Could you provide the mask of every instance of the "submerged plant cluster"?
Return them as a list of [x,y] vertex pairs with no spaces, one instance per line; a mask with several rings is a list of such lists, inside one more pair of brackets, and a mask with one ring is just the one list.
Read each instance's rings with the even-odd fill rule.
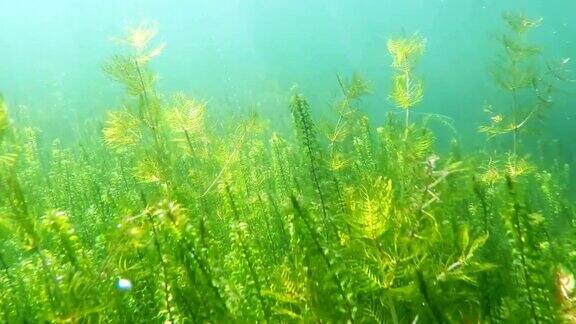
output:
[[490,105],[491,123],[480,130],[490,137],[501,137],[508,144],[498,150],[463,155],[456,146],[441,157],[434,149],[434,135],[428,127],[429,118],[411,118],[410,113],[424,97],[424,87],[416,71],[419,57],[425,53],[425,40],[418,35],[388,40],[393,70],[390,100],[405,114],[403,119],[391,114],[382,125],[374,125],[361,110],[361,98],[369,93],[369,85],[359,76],[337,79],[342,94],[334,104],[338,119],[327,130],[319,127],[303,94],[295,90],[289,102],[295,136],[270,130],[254,115],[229,126],[205,126],[206,104],[178,92],[169,98],[159,94],[147,63],[162,52],[163,44],[154,46],[154,28],[134,28],[123,41],[130,50],[105,64],[104,71],[127,89],[121,108],[109,112],[97,136],[86,135],[77,146],[67,148],[56,141],[49,147],[40,147],[36,129],[18,126],[9,119],[7,106],[0,100],[0,321],[8,323],[55,322],[103,322],[126,323],[149,322],[378,322],[397,323],[498,322],[537,323],[574,321],[574,247],[576,206],[567,193],[568,164],[539,165],[521,151],[526,129],[552,104],[550,97],[562,71],[535,64],[540,50],[527,42],[526,34],[540,23],[517,14],[504,15],[510,31],[501,35],[502,57],[494,74],[505,95],[500,112]]

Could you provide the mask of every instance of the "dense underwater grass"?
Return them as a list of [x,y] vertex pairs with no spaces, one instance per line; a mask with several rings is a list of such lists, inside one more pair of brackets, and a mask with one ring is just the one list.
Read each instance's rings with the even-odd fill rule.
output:
[[541,323],[573,320],[575,205],[567,191],[570,167],[559,162],[540,166],[523,151],[523,139],[538,117],[544,116],[567,61],[555,66],[538,64],[539,49],[528,42],[529,32],[540,23],[518,14],[504,14],[509,31],[501,36],[501,64],[492,69],[507,104],[501,112],[487,106],[491,123],[479,129],[489,137],[504,139],[490,151],[462,154],[456,142],[450,153],[438,157],[428,122],[442,117],[415,118],[411,112],[424,97],[424,86],[417,72],[418,57],[425,54],[425,40],[417,35],[387,41],[392,60],[392,92],[390,96],[402,115],[390,114],[385,123],[375,126],[362,112],[362,97],[369,93],[369,84],[357,75],[338,78],[341,96],[333,105],[338,121],[326,129],[319,129],[304,95],[295,89],[287,106],[292,113],[295,137],[268,127],[255,115],[229,125],[205,125],[206,105],[179,92],[169,97],[158,94],[148,62],[162,52],[163,44],[154,44],[155,29],[142,27],[131,30],[124,40],[130,50],[107,61],[103,70],[126,88],[126,97],[118,109],[109,112],[101,131],[89,132],[77,146],[66,148],[56,141],[49,147],[39,147],[36,128],[16,126],[9,118],[6,104],[0,104],[0,315],[6,323],[44,322],[388,322],[397,323],[496,322]]

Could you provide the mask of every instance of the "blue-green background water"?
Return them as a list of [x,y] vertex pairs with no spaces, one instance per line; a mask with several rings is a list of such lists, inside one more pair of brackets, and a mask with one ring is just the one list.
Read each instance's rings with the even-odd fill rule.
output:
[[[551,59],[576,58],[576,2],[572,0],[530,1],[476,0],[331,0],[294,1],[282,0],[188,0],[149,1],[41,0],[19,1],[1,0],[0,5],[0,89],[13,109],[28,109],[31,117],[44,130],[43,137],[71,139],[86,120],[100,120],[104,111],[118,106],[122,90],[101,72],[102,62],[118,51],[118,45],[110,39],[123,33],[127,27],[144,22],[158,22],[159,38],[168,44],[163,54],[153,62],[153,68],[159,75],[159,87],[168,93],[179,89],[208,102],[211,118],[228,119],[237,114],[253,110],[260,111],[275,124],[287,122],[286,101],[292,86],[297,85],[309,98],[314,110],[320,117],[328,114],[330,105],[339,96],[336,75],[358,72],[371,82],[373,91],[363,106],[374,120],[382,119],[394,107],[387,99],[390,86],[390,59],[385,46],[388,37],[417,32],[427,38],[427,49],[418,71],[425,81],[425,99],[416,109],[417,113],[439,113],[454,119],[454,124],[465,146],[473,150],[485,144],[485,137],[477,132],[478,126],[487,120],[482,108],[485,103],[506,104],[506,98],[492,82],[488,70],[498,60],[496,35],[504,28],[500,14],[505,10],[521,10],[529,16],[543,18],[543,26],[534,32],[532,39],[543,47],[545,57]],[[575,153],[571,146],[575,139],[576,83],[567,83],[556,97],[543,133],[560,140],[564,160],[573,159]],[[438,143],[445,146],[453,134],[440,130]]]

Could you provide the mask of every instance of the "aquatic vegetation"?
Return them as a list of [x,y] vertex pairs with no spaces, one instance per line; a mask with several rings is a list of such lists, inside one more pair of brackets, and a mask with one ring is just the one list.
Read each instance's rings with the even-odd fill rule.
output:
[[534,118],[541,117],[552,104],[552,97],[556,82],[563,81],[558,75],[565,67],[565,63],[561,62],[554,68],[548,63],[546,68],[541,68],[538,61],[541,51],[539,47],[528,42],[527,37],[528,33],[541,25],[542,19],[531,20],[522,14],[508,12],[503,15],[508,31],[500,35],[499,40],[501,46],[502,54],[499,59],[500,63],[493,69],[493,76],[496,83],[505,91],[509,93],[510,99],[507,105],[509,108],[507,112],[498,113],[492,105],[487,106],[485,110],[490,116],[490,125],[480,127],[480,131],[491,137],[512,133],[511,153],[515,159],[518,155],[521,131],[525,129]]
[[16,159],[16,155],[8,149],[8,145],[4,143],[4,139],[8,136],[10,129],[10,122],[8,112],[8,108],[0,94],[0,171],[4,167],[9,167],[14,164]]
[[490,136],[515,133],[511,153],[460,152],[456,146],[448,154],[436,149],[429,118],[410,118],[410,112],[423,98],[423,84],[414,71],[425,44],[420,35],[388,41],[392,64],[392,102],[406,114],[402,119],[391,113],[379,124],[364,114],[364,99],[372,86],[359,75],[337,77],[338,97],[334,99],[335,122],[325,127],[314,118],[313,109],[303,93],[294,89],[286,108],[291,113],[293,134],[271,128],[255,115],[228,124],[209,121],[210,105],[180,92],[169,96],[159,92],[149,62],[164,50],[164,44],[154,46],[155,26],[132,28],[120,43],[129,45],[127,51],[104,64],[103,71],[126,90],[117,108],[107,113],[101,128],[88,130],[79,143],[66,148],[61,142],[39,143],[37,129],[9,121],[7,105],[0,99],[0,314],[3,323],[51,322],[174,323],[203,322],[322,322],[413,323],[510,322],[535,323],[569,321],[575,319],[573,274],[576,263],[574,244],[576,206],[568,193],[569,165],[543,165],[518,152],[519,132],[543,109],[550,72],[536,73],[529,62],[539,51],[524,42],[524,34],[541,23],[515,14],[504,15],[512,35],[502,37],[506,59],[497,78],[510,99],[522,94],[533,100],[524,100],[492,115],[492,124],[481,129]]
[[109,148],[119,153],[129,150],[131,146],[136,146],[142,137],[139,128],[139,123],[137,119],[129,113],[120,111],[121,112],[111,112],[107,118],[106,127],[103,131],[104,141]]
[[3,99],[0,95],[0,138],[4,136],[8,128],[8,113],[6,105]]
[[[551,234],[555,226],[551,215],[544,216],[547,203],[540,205],[532,203],[540,193],[534,191],[529,186],[537,186],[542,173],[527,157],[520,153],[521,134],[534,119],[543,115],[544,111],[552,105],[551,97],[556,83],[564,80],[550,75],[550,68],[540,68],[537,59],[541,52],[537,46],[527,43],[526,34],[541,24],[542,20],[531,20],[520,14],[506,12],[503,17],[510,31],[500,36],[503,52],[502,63],[494,71],[495,80],[510,96],[510,107],[507,113],[495,113],[492,106],[485,110],[492,115],[490,126],[481,126],[480,131],[491,137],[507,134],[512,134],[512,141],[508,155],[498,162],[492,160],[483,180],[485,184],[482,189],[478,186],[475,192],[483,202],[484,214],[488,212],[487,194],[494,197],[500,197],[503,209],[498,219],[492,218],[492,226],[498,224],[500,235],[504,234],[508,239],[508,245],[494,240],[486,244],[498,245],[506,251],[511,278],[520,285],[512,288],[517,296],[524,296],[510,305],[508,310],[515,318],[535,322],[556,322],[571,316],[571,302],[566,303],[567,308],[562,310],[562,301],[554,296],[554,291],[560,289],[555,278],[558,272],[569,259],[570,242],[559,238],[572,231],[568,227]],[[496,258],[486,257],[488,261],[497,264]],[[494,296],[488,293],[487,300],[493,300]],[[494,279],[487,278],[486,284]],[[500,172],[493,170],[500,167]]]
[[391,98],[397,106],[405,111],[406,121],[406,133],[408,132],[409,122],[409,117],[410,109],[423,100],[423,88],[422,81],[412,73],[419,58],[423,53],[425,48],[425,40],[418,35],[407,38],[389,39],[387,45],[389,53],[392,55],[393,59],[392,67],[396,70],[392,79],[393,83]]

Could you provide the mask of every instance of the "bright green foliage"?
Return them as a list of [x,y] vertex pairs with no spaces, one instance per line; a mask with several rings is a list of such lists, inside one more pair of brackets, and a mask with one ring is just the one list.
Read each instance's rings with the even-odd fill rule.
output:
[[122,111],[117,112],[110,112],[107,121],[106,127],[103,132],[104,137],[104,141],[109,148],[119,153],[128,151],[138,144],[142,137],[139,127],[139,121],[128,112]]
[[410,109],[422,100],[423,90],[421,81],[413,75],[413,70],[419,58],[424,51],[425,41],[417,35],[410,38],[389,39],[387,46],[393,60],[392,66],[396,69],[396,73],[393,77],[393,84],[391,98],[397,106],[403,109]]
[[0,141],[8,130],[9,123],[8,116],[8,111],[3,99],[1,95],[0,96]]
[[10,129],[10,123],[7,106],[3,99],[2,95],[0,93],[0,172],[6,168],[10,168],[15,164],[17,156],[14,152],[14,148],[11,148],[9,144],[4,143],[4,139],[9,135]]
[[395,71],[392,77],[392,91],[390,97],[394,104],[405,111],[405,136],[408,137],[410,122],[410,109],[423,100],[423,85],[421,80],[414,75],[413,71],[420,57],[423,53],[425,48],[425,40],[416,34],[411,37],[394,39],[389,39],[387,44],[388,50],[393,59],[392,67]]
[[167,122],[170,128],[178,137],[174,139],[187,147],[190,151],[192,153],[194,149],[194,145],[204,140],[205,133],[204,126],[205,105],[187,97],[182,93],[177,93],[173,98],[172,106],[168,111]]
[[385,184],[380,177],[373,185],[362,190],[363,199],[353,198],[348,198],[350,211],[351,216],[349,222],[356,233],[361,237],[370,240],[376,241],[387,229],[387,224],[393,218],[392,201],[392,183],[389,179]]
[[[58,140],[43,145],[35,128],[9,124],[5,105],[0,103],[0,321],[8,323],[66,322],[144,323],[326,322],[393,323],[539,323],[569,321],[574,315],[575,224],[576,206],[568,193],[569,168],[558,163],[547,167],[525,157],[479,153],[467,155],[456,150],[444,155],[435,150],[435,135],[427,125],[433,118],[399,120],[393,113],[377,125],[364,114],[362,98],[370,93],[370,85],[358,75],[337,78],[340,95],[334,100],[335,122],[321,128],[314,118],[312,108],[302,93],[293,93],[286,109],[291,112],[295,135],[271,128],[254,115],[230,124],[208,122],[206,104],[180,93],[170,96],[159,95],[148,62],[161,53],[164,45],[152,46],[155,28],[141,25],[119,41],[129,45],[129,50],[108,62],[103,70],[127,90],[121,107],[108,113],[102,130],[90,130],[76,146],[65,147]],[[388,42],[393,68],[393,102],[407,113],[422,99],[422,83],[412,72],[425,47],[423,39],[416,36]],[[505,17],[513,33],[523,35],[539,23],[512,14]],[[510,50],[518,62],[532,56],[534,51],[509,38]],[[511,83],[514,90],[526,85],[519,73]]]

